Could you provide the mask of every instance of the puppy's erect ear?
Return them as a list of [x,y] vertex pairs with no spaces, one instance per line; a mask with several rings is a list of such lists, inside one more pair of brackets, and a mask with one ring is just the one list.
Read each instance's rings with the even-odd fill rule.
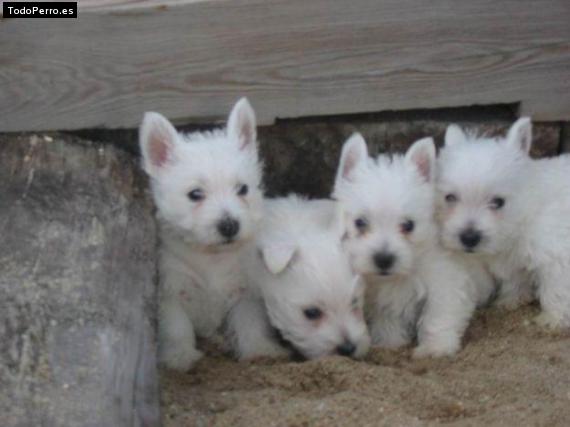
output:
[[268,244],[261,248],[261,256],[266,266],[270,272],[276,275],[282,272],[291,262],[296,252],[296,248],[292,244],[284,243],[274,243],[272,244]]
[[158,113],[152,112],[146,112],[139,130],[139,143],[143,158],[144,169],[149,175],[154,176],[170,164],[175,160],[175,149],[178,137],[176,129],[173,126],[165,117]]
[[519,119],[512,125],[507,134],[506,141],[508,145],[527,154],[529,153],[532,143],[532,125],[530,117],[525,117]]
[[227,128],[228,137],[237,143],[240,149],[251,148],[255,148],[256,138],[257,140],[256,123],[255,113],[246,97],[242,98],[236,103],[231,112],[228,119]]
[[456,124],[450,124],[447,128],[444,139],[445,147],[449,147],[465,142],[467,138],[464,132],[461,127]]
[[406,153],[405,158],[406,162],[416,168],[422,178],[427,182],[433,181],[435,175],[436,151],[433,138],[430,137],[424,138],[417,141],[410,147]]
[[359,166],[364,164],[368,159],[368,152],[366,143],[363,137],[360,133],[354,133],[344,144],[342,150],[338,170],[337,169],[336,184],[337,184],[343,180],[350,180],[354,177],[354,172]]

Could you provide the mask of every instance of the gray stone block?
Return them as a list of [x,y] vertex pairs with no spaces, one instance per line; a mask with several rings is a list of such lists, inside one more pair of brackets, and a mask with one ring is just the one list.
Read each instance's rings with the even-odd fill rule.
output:
[[113,146],[98,146],[71,138],[5,135],[0,137],[0,288],[0,417],[2,426],[149,426],[159,424],[158,385],[155,358],[155,282],[155,228],[151,203],[145,195],[146,183],[139,170],[138,162],[130,155]]

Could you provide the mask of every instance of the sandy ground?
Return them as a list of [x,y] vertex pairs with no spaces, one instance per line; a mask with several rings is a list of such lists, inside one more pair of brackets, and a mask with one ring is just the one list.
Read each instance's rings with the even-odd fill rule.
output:
[[538,307],[525,307],[513,312],[490,309],[478,313],[466,336],[464,350],[453,360],[411,360],[410,349],[396,351],[373,349],[363,361],[356,361],[335,356],[317,361],[298,363],[285,360],[262,360],[238,363],[213,350],[193,371],[185,374],[162,371],[162,402],[164,425],[169,426],[427,426],[441,425],[462,426],[570,426],[570,334],[546,333],[530,321],[538,312]]

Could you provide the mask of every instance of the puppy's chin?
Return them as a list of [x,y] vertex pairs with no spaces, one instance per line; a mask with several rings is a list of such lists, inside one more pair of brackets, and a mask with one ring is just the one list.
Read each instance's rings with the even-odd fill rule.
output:
[[[327,351],[323,351],[318,353],[314,353],[310,354],[306,353],[301,353],[301,357],[305,360],[312,360],[319,359],[323,357],[338,356],[335,346]],[[366,352],[359,348],[355,353],[347,358],[354,359],[359,359],[364,356]]]
[[443,239],[441,242],[443,249],[444,249],[453,253],[460,254],[473,255],[478,253],[480,249],[479,247],[471,248],[466,247],[458,241],[454,239]]
[[387,272],[383,271],[376,271],[378,270],[371,272],[362,275],[365,276],[363,277],[378,280],[388,282],[393,281],[397,281],[403,279],[409,275],[408,273],[400,270],[396,271],[391,271]]
[[241,238],[237,239],[232,239],[222,240],[205,246],[204,249],[209,252],[215,253],[228,252],[234,251],[238,249],[244,245],[248,239]]
[[460,244],[455,244],[455,242],[450,242],[443,241],[441,247],[450,253],[457,255],[474,256],[478,253],[478,249],[476,247],[475,249],[467,248]]
[[236,250],[243,246],[249,239],[245,237],[241,237],[237,239],[220,239],[212,241],[208,240],[209,241],[198,240],[192,235],[186,235],[183,239],[185,243],[192,247],[195,250],[204,252],[209,253],[216,253],[231,252]]
[[352,357],[353,359],[358,360],[359,360],[365,357],[368,352],[370,347],[368,343],[366,344],[359,344],[355,353]]
[[473,248],[467,248],[461,245],[460,247],[454,248],[454,250],[463,254],[467,256],[473,257],[477,257],[494,256],[496,255],[496,251],[495,251],[487,245],[479,245]]
[[315,353],[317,352],[304,351],[298,350],[299,355],[304,359],[301,360],[314,360],[333,355],[335,354],[334,350],[330,349],[332,350],[325,352],[321,352]]
[[301,361],[313,360],[332,355],[337,354],[334,347],[328,350],[321,348],[305,348],[301,345],[297,345],[293,342],[288,342],[290,347],[291,354],[294,360]]

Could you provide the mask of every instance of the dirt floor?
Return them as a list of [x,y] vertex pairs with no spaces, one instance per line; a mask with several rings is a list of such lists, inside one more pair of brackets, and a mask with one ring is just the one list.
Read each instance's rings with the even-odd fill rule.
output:
[[285,360],[262,360],[238,363],[214,351],[187,374],[162,372],[162,407],[165,426],[416,426],[450,425],[455,426],[570,426],[570,334],[546,333],[530,321],[538,312],[538,307],[525,307],[513,312],[490,309],[478,313],[466,336],[464,350],[453,360],[411,360],[409,348],[398,352],[373,349],[362,362],[335,356],[317,361],[298,363]]

